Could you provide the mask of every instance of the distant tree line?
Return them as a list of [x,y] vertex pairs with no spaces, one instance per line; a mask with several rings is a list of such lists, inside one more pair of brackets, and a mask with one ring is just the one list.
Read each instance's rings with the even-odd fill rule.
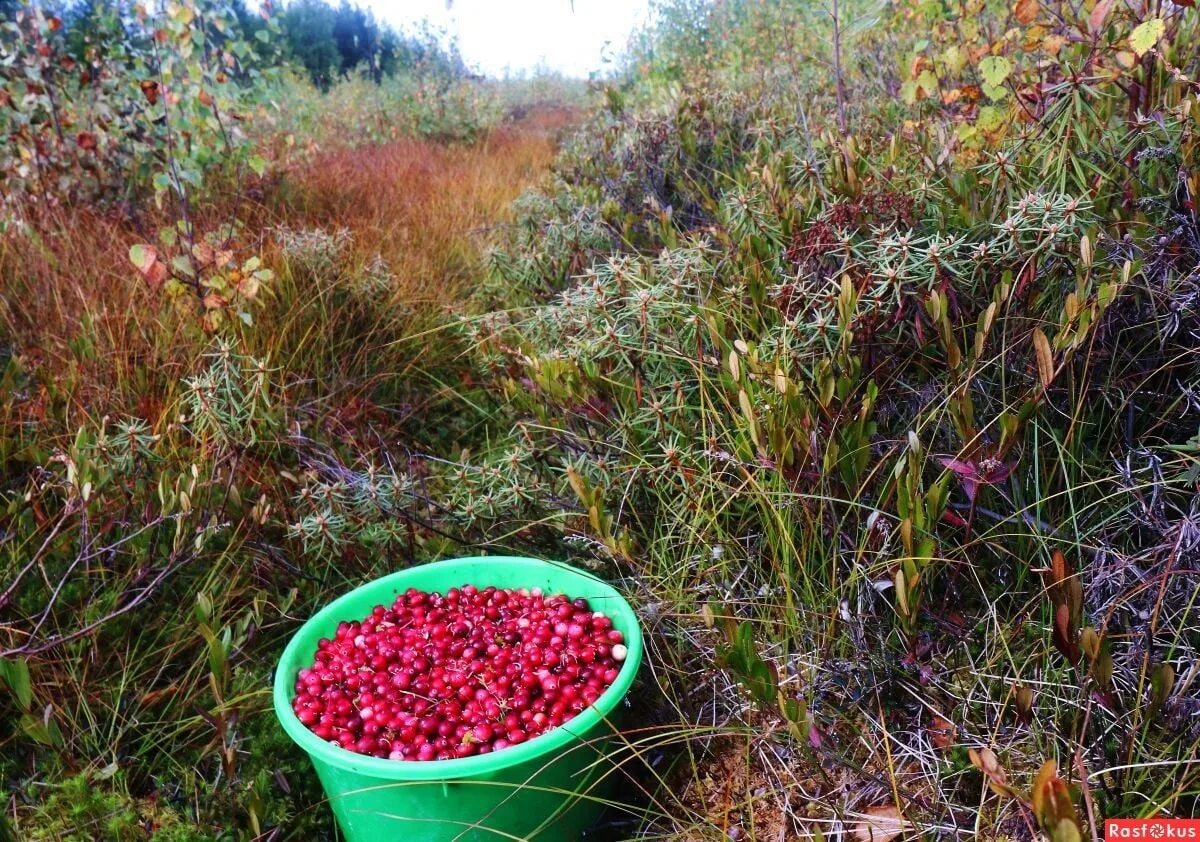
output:
[[303,67],[313,82],[322,88],[357,71],[366,72],[377,82],[398,72],[414,71],[454,76],[465,75],[466,68],[454,45],[446,43],[428,27],[402,32],[376,20],[372,13],[344,0],[336,6],[322,0],[293,0],[282,12],[280,21],[285,53],[297,65]]
[[[361,71],[377,82],[396,74],[410,72],[460,77],[468,72],[455,45],[424,24],[415,30],[401,31],[376,20],[372,12],[344,0],[338,6],[324,0],[293,0],[274,12],[279,29],[277,43],[279,59],[305,72],[314,84],[324,90],[336,81]],[[62,18],[71,50],[82,60],[90,44],[102,47],[115,37],[120,39],[124,21],[134,14],[134,0],[50,0],[39,4]],[[220,4],[234,12],[246,39],[253,42],[256,34],[267,26],[255,0],[197,0],[197,6]],[[30,0],[0,0],[0,19],[8,19],[29,4]]]

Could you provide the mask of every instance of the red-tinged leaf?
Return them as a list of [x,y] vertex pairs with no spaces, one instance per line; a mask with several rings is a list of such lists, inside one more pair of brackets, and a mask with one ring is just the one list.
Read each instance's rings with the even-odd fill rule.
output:
[[169,274],[167,267],[162,261],[156,261],[144,275],[146,281],[152,291],[156,292],[166,280]]
[[972,748],[968,751],[969,761],[983,773],[991,789],[998,795],[1005,797],[1016,797],[1016,792],[1008,785],[1005,771],[1000,765],[995,753],[989,748],[976,749]]
[[978,474],[978,467],[973,463],[950,457],[941,457],[938,461],[946,468],[961,477],[977,478]]
[[159,94],[159,85],[157,81],[151,80],[142,80],[139,85],[143,93],[149,104],[154,105],[157,103]]
[[974,479],[964,478],[960,478],[960,482],[967,497],[969,502],[974,503],[978,488],[978,484]]
[[977,463],[950,457],[939,457],[939,462],[958,477],[969,500],[973,502],[980,484],[990,485],[1002,482],[1012,473],[1013,465],[994,459],[986,458]]
[[47,18],[47,24],[50,31],[55,32],[62,29],[63,21],[58,16],[51,16]]
[[136,244],[130,247],[128,254],[131,263],[144,275],[149,272],[151,268],[157,260],[157,251],[155,247],[147,244]]
[[1040,10],[1040,6],[1038,0],[1017,0],[1013,8],[1013,13],[1016,20],[1022,24],[1027,25],[1033,22],[1036,18]]
[[967,521],[951,509],[947,509],[942,512],[941,520],[949,525],[961,528],[967,527]]
[[158,260],[157,251],[153,246],[145,244],[136,244],[129,249],[129,258],[131,262],[143,277],[152,291],[156,291],[168,277],[169,273],[167,267],[162,261]]
[[1113,0],[1099,0],[1093,8],[1089,16],[1089,29],[1094,34],[1100,31],[1108,14],[1112,4]]
[[1065,555],[1060,550],[1056,549],[1052,552],[1051,569],[1051,585],[1055,585],[1065,581],[1071,571],[1068,565]]
[[216,260],[216,253],[212,246],[202,240],[194,244],[192,248],[192,255],[201,269]]
[[819,749],[823,742],[822,736],[820,730],[815,725],[811,725],[808,734],[808,741],[811,747],[815,749]]
[[1056,608],[1052,636],[1052,640],[1057,650],[1072,664],[1077,663],[1081,656],[1081,651],[1072,633],[1072,626],[1069,608],[1066,603],[1060,603]]
[[954,746],[956,735],[956,727],[952,722],[939,714],[935,714],[927,728],[931,744],[939,750],[946,750]]
[[1031,800],[1035,816],[1043,826],[1048,807],[1053,808],[1046,802],[1053,799],[1053,782],[1056,778],[1056,763],[1052,760],[1048,760],[1043,765],[1035,777],[1031,790]]
[[94,150],[97,146],[97,138],[93,133],[87,132],[79,132],[76,137],[76,141],[79,148],[88,151]]
[[162,284],[167,280],[169,274],[167,266],[161,261],[156,261],[145,274],[145,278],[152,291],[157,291]]

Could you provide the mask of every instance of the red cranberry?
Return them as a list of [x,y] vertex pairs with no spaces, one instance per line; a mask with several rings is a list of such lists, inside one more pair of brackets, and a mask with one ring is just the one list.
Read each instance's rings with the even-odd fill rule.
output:
[[408,589],[391,606],[377,605],[363,620],[339,622],[333,637],[319,640],[312,666],[297,673],[293,709],[298,719],[321,739],[362,754],[396,760],[452,759],[488,753],[524,742],[558,726],[597,701],[616,678],[628,653],[623,636],[602,612],[592,612],[587,599],[544,594],[540,589],[482,589],[466,584],[441,594]]

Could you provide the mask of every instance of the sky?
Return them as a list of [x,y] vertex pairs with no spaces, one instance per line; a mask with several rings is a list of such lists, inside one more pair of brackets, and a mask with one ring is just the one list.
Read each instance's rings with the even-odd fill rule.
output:
[[533,70],[540,64],[569,76],[586,77],[593,71],[603,71],[623,50],[631,33],[647,21],[649,0],[466,0],[360,0],[361,4],[372,9],[376,17],[399,28],[408,28],[426,18],[456,38],[466,64],[483,73],[496,76]]

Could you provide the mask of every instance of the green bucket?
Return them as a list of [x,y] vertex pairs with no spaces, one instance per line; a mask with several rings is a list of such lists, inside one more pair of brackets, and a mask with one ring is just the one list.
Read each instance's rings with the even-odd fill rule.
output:
[[[275,676],[273,697],[276,715],[291,739],[308,753],[343,833],[349,842],[392,840],[415,842],[522,840],[579,840],[605,808],[616,768],[606,754],[620,713],[619,706],[633,682],[642,657],[643,644],[635,613],[618,592],[600,579],[563,564],[518,557],[476,557],[446,560],[401,571],[363,585],[331,603],[304,624],[285,648]],[[339,621],[363,618],[378,604],[390,605],[407,588],[441,592],[464,585],[528,588],[586,598],[595,610],[604,611],[624,636],[629,652],[614,684],[589,708],[561,726],[528,741],[490,754],[440,761],[394,761],[355,754],[318,738],[295,717],[291,705],[297,673],[312,663],[319,639],[333,636]]]

